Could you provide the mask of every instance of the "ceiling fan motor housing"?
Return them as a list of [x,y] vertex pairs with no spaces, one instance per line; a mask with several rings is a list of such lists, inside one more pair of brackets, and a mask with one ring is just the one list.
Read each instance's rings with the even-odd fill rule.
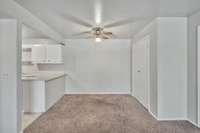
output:
[[97,36],[100,36],[103,32],[103,28],[101,27],[95,27],[91,30],[95,33],[92,33]]

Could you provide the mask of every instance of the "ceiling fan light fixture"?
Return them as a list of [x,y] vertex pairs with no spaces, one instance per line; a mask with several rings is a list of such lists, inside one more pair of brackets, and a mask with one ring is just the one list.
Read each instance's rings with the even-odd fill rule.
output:
[[101,42],[103,40],[99,37],[96,37],[95,40],[97,42]]

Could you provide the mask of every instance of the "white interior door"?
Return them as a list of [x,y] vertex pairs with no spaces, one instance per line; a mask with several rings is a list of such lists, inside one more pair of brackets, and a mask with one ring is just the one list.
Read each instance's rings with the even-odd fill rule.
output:
[[133,47],[133,94],[148,110],[149,108],[149,36],[147,36],[136,42],[136,43]]

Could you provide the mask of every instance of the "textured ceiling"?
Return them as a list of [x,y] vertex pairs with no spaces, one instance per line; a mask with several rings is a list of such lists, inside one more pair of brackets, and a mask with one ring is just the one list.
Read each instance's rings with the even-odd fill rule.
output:
[[[200,9],[200,0],[15,0],[20,4],[53,28],[67,38],[75,38],[71,35],[81,32],[90,30],[89,27],[78,24],[70,20],[75,18],[81,20],[94,26],[98,24],[103,26],[109,24],[115,27],[108,28],[105,30],[114,32],[119,38],[128,38],[133,35],[141,28],[149,22],[154,18],[158,16],[164,17],[165,16],[186,16],[190,15]],[[80,36],[77,38],[82,38],[85,36]]]

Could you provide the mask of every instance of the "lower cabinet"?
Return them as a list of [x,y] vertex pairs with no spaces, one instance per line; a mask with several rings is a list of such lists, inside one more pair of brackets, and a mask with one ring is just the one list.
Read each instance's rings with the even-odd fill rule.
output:
[[46,105],[46,110],[53,106],[64,94],[65,92],[65,78],[63,77],[59,78],[58,78],[54,80],[46,81],[46,89],[45,96],[46,94],[45,99],[46,103],[45,107]]
[[55,79],[46,81],[44,80],[39,80],[23,81],[23,111],[26,112],[44,112],[48,110],[51,107],[64,95],[65,91],[65,78],[64,76]]

